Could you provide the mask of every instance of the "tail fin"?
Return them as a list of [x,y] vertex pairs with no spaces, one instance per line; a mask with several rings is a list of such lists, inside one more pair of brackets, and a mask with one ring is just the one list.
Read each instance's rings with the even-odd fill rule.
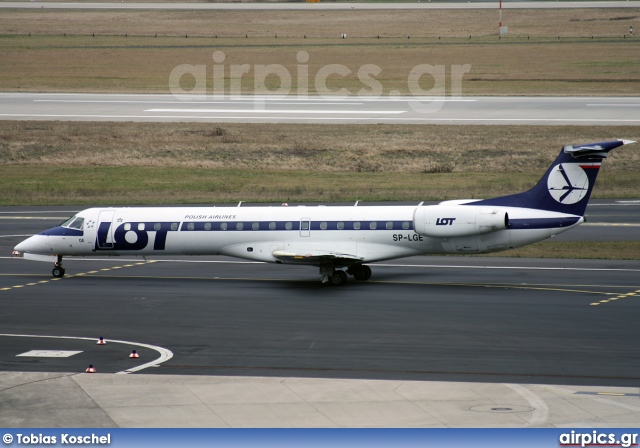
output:
[[496,205],[531,208],[583,216],[590,196],[593,189],[602,160],[607,157],[610,151],[625,144],[636,143],[629,140],[617,140],[613,141],[562,147],[560,154],[536,186],[527,192],[475,202],[471,204],[476,205]]

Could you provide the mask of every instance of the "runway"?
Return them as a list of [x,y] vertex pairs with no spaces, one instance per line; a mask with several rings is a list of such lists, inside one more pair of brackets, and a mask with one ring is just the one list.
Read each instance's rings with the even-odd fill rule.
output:
[[252,95],[216,97],[212,95],[196,96],[101,94],[0,93],[0,119],[9,120],[121,121],[162,122],[330,123],[404,123],[427,124],[517,124],[552,125],[637,125],[640,121],[640,99],[631,97],[622,98],[584,97],[352,97],[334,96],[266,96]]
[[[222,257],[162,259],[65,259],[67,277],[53,281],[49,265],[10,257],[12,246],[27,234],[46,228],[71,213],[72,209],[1,209],[0,268],[1,333],[41,337],[0,336],[0,371],[81,372],[92,362],[104,373],[124,372],[138,364],[122,354],[136,348],[146,364],[159,357],[157,347],[173,354],[156,368],[145,368],[141,373],[179,375],[216,375],[448,381],[626,386],[638,385],[640,364],[636,342],[640,336],[636,320],[640,294],[640,261],[631,261],[432,257],[417,257],[372,265],[374,276],[366,283],[351,282],[343,288],[321,286],[316,269],[243,262]],[[584,231],[607,240],[611,231],[607,224],[627,224],[638,239],[638,202],[614,205],[601,204],[589,210],[594,225]],[[82,352],[66,358],[37,358],[16,356],[37,349]],[[103,350],[93,342],[100,336],[116,341]],[[89,339],[50,339],[50,335]]]
[[[123,9],[148,10],[152,9],[175,10],[318,10],[364,9],[369,10],[426,9],[498,9],[498,4],[494,2],[469,2],[465,1],[447,2],[379,3],[346,3],[341,2],[323,3],[274,2],[266,3],[225,3],[221,2],[205,3],[119,3],[115,2],[105,3],[57,2],[35,2],[0,2],[0,8],[14,8],[29,9],[36,8],[59,9]],[[563,1],[556,2],[544,1],[523,2],[517,1],[513,2],[505,0],[503,4],[503,9],[540,9],[589,8],[638,8],[639,1],[581,1],[577,2]]]

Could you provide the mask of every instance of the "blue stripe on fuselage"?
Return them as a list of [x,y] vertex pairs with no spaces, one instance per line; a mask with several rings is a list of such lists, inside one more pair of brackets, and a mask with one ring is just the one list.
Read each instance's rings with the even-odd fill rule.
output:
[[510,219],[508,228],[513,230],[530,229],[536,229],[559,228],[567,227],[577,224],[581,217],[566,217],[564,218],[547,218],[525,219]]
[[67,228],[58,226],[44,231],[40,233],[40,235],[51,236],[82,236],[84,235],[83,231],[75,229]]

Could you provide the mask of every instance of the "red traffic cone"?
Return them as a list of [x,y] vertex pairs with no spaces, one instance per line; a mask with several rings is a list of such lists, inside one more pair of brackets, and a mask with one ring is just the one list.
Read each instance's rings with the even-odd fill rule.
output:
[[131,354],[130,353],[129,358],[139,358],[139,354],[135,351],[137,350],[133,350]]
[[86,368],[86,373],[95,373],[97,372],[93,365],[91,363],[87,369]]
[[106,342],[103,337],[100,337],[96,344],[99,345],[105,345],[106,343]]

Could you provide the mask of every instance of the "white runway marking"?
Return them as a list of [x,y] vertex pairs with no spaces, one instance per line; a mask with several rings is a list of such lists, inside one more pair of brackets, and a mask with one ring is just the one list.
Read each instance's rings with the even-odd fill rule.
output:
[[[581,123],[597,123],[606,122],[615,123],[626,122],[635,123],[640,122],[640,118],[636,119],[613,119],[591,118],[580,118],[576,119],[562,118],[508,118],[446,118],[420,117],[418,118],[404,117],[399,119],[405,121],[417,121],[452,122],[518,122],[522,123],[535,122],[549,122],[560,123],[564,122]],[[388,118],[382,118],[388,120],[397,120],[399,118],[390,117]]]
[[588,107],[640,107],[640,103],[638,104],[626,103],[610,104],[603,103],[599,104],[587,104]]
[[288,113],[297,114],[401,114],[407,111],[371,111],[349,110],[315,110],[307,109],[293,110],[289,109],[279,110],[253,109],[149,109],[144,112],[177,113],[240,113],[279,114],[284,114]]
[[[94,104],[113,103],[136,104],[197,104],[201,105],[214,104],[232,104],[233,101],[142,101],[120,100],[32,100],[35,102],[60,103],[83,103]],[[277,100],[268,101],[270,105],[328,105],[363,105],[363,102],[327,102],[319,100],[315,102],[307,101],[309,102],[284,102]],[[240,102],[251,102],[262,103],[262,100],[257,100],[247,99],[243,101],[233,100]]]
[[329,101],[320,97],[316,99],[307,97],[299,99],[295,97],[286,97],[282,99],[247,96],[240,98],[230,98],[226,100],[212,101],[208,100],[186,101],[179,100],[171,101],[127,100],[40,100],[36,99],[32,102],[47,103],[87,103],[91,104],[110,103],[139,104],[199,104],[203,105],[210,104],[230,104],[236,102],[243,103],[249,103],[290,104],[335,105],[362,105],[366,102],[417,102],[421,103],[440,102],[477,102],[477,99],[448,98],[442,98],[404,97],[381,97],[372,98],[352,97],[354,98],[345,97],[339,101],[334,98]]
[[[118,340],[108,339],[108,343],[113,343],[148,348],[156,351],[160,353],[160,357],[153,361],[148,363],[133,367],[124,371],[118,372],[115,374],[126,374],[136,372],[151,367],[156,367],[160,364],[169,360],[173,357],[173,353],[169,350],[162,347],[147,344]],[[60,336],[38,335],[3,334],[0,334],[0,336],[11,337],[36,338],[65,339],[92,341],[96,341],[98,338]]]
[[427,268],[467,269],[488,269],[523,270],[528,270],[555,271],[571,271],[606,272],[640,272],[640,269],[601,268],[579,268],[557,267],[536,267],[514,266],[482,266],[462,265],[458,266],[454,265],[426,265],[404,264],[382,264],[372,263],[373,266],[398,267]]
[[547,423],[549,416],[549,408],[544,399],[529,389],[521,385],[504,383],[503,385],[511,389],[525,399],[534,410],[530,418],[527,426],[532,427],[540,427],[546,423]]
[[584,223],[581,225],[586,226],[591,226],[618,227],[640,227],[640,224],[630,223]]
[[[245,120],[290,120],[294,121],[313,120],[366,120],[412,122],[421,122],[425,123],[432,122],[444,123],[448,122],[453,124],[469,122],[478,123],[486,122],[491,123],[542,123],[546,122],[555,123],[569,122],[574,123],[640,123],[640,119],[611,119],[593,118],[575,119],[559,118],[555,119],[545,118],[525,118],[521,119],[509,118],[442,118],[422,117],[418,118],[404,117],[339,117],[312,117],[286,116],[236,116],[232,115],[210,116],[168,115],[122,115],[74,114],[0,114],[0,117],[27,118],[54,118],[61,119],[65,118],[84,119],[94,118],[99,119],[134,119],[161,120],[173,119],[178,120],[192,119],[197,120],[237,120],[241,122]],[[378,114],[387,114],[391,112],[374,112]],[[260,111],[250,111],[255,113]]]
[[[85,118],[123,119],[148,119],[152,120],[161,119],[183,119],[206,120],[223,120],[227,119],[243,121],[241,120],[265,120],[266,117],[234,116],[215,116],[161,115],[98,115],[84,114],[80,115],[72,114],[67,115],[55,114],[0,114],[0,116],[14,117],[33,118],[39,117],[44,118],[76,118],[80,119]],[[280,117],[268,117],[269,120],[300,120],[300,117],[288,116]],[[337,120],[335,117],[309,117],[302,120]],[[349,120],[366,120],[369,118],[363,117],[341,117],[340,121]],[[380,120],[385,118],[371,118]]]
[[53,350],[33,350],[29,351],[15,356],[17,357],[36,357],[59,358],[63,358],[70,357],[77,354],[82,353],[82,351],[75,351]]

